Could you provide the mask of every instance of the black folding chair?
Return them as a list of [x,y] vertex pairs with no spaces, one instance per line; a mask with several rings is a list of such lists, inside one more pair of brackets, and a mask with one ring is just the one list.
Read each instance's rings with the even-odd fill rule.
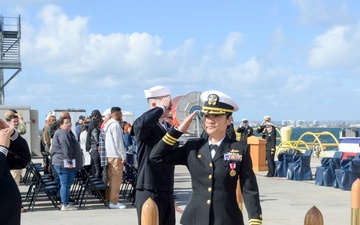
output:
[[51,202],[54,207],[58,209],[60,209],[59,204],[60,206],[60,202],[57,201],[56,194],[59,190],[59,186],[57,182],[53,181],[52,181],[45,176],[43,177],[37,167],[33,162],[30,162],[27,169],[30,171],[31,180],[26,198],[26,201],[30,201],[29,202],[28,210],[33,211],[34,207],[39,195],[39,193],[45,193],[48,198]]
[[105,191],[108,187],[104,184],[102,180],[98,178],[94,178],[89,175],[87,171],[83,168],[79,171],[78,176],[78,180],[80,186],[81,184],[81,190],[78,197],[79,203],[79,207],[80,207],[84,210],[88,197],[90,194],[95,196],[95,197],[99,199],[100,202],[104,204],[104,206],[108,206],[108,204],[105,200],[103,194],[100,192],[105,192]]
[[124,198],[132,202],[133,205],[135,202],[136,183],[137,181],[137,170],[132,166],[128,164],[126,164],[125,167],[125,171],[123,175],[122,183],[120,189],[120,194],[123,195]]

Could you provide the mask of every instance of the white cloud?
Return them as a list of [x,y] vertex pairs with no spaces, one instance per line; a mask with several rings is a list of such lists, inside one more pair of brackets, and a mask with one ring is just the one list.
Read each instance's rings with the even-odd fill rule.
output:
[[2,0],[2,3],[6,3],[5,4],[9,3],[13,5],[17,5],[19,4],[24,5],[28,5],[43,4],[47,4],[59,2],[64,1],[62,0],[25,0],[27,1],[21,0]]
[[292,0],[293,3],[298,7],[300,12],[299,17],[299,23],[306,25],[323,24],[325,25],[346,23],[352,20],[352,16],[347,7],[346,3],[343,1],[334,0],[330,0],[326,1],[326,3],[322,0]]
[[98,79],[100,74],[108,74],[104,78],[109,79],[112,75],[111,82],[105,81],[105,83],[116,85],[117,83],[113,81],[120,77],[128,76],[137,77],[138,79],[155,81],[154,76],[158,76],[162,78],[178,74],[176,71],[181,68],[186,67],[194,63],[189,55],[193,46],[193,39],[186,40],[184,44],[175,49],[167,51],[162,50],[162,40],[160,37],[151,35],[147,33],[133,33],[129,34],[115,33],[111,33],[107,35],[87,33],[88,18],[78,16],[72,19],[67,16],[60,7],[53,5],[46,5],[39,14],[40,27],[36,28],[25,22],[25,28],[23,32],[23,51],[22,55],[34,66],[38,66],[47,72],[61,76],[74,82],[86,79]]
[[274,46],[279,47],[283,45],[287,42],[287,38],[283,31],[283,27],[279,26],[278,28],[277,26],[273,33],[271,37],[271,41],[272,45],[276,45]]
[[313,42],[313,47],[310,53],[308,62],[310,66],[317,68],[351,68],[358,67],[360,60],[360,53],[358,50],[360,46],[360,31],[359,26],[336,26],[331,29],[325,33],[316,37]]
[[316,83],[321,79],[316,77],[308,75],[295,75],[297,76],[292,76],[287,79],[286,83],[282,88],[282,89],[284,93],[288,93],[292,95],[296,95],[300,93],[304,93],[309,92],[312,88],[321,87]]
[[243,39],[243,35],[241,33],[235,32],[231,32],[233,33],[229,33],[225,41],[221,47],[219,52],[220,58],[221,58],[227,61],[232,60],[233,60],[235,56],[237,51],[237,47],[242,43]]
[[[246,30],[248,33],[222,31],[219,36],[225,37],[225,41],[210,37],[205,44],[201,42],[201,37],[192,37],[192,33],[186,34],[184,41],[171,49],[166,49],[164,41],[170,39],[163,33],[157,35],[147,32],[138,32],[122,33],[117,30],[104,34],[88,32],[92,18],[83,16],[71,16],[58,6],[48,4],[36,15],[22,17],[22,37],[21,41],[23,70],[16,80],[12,81],[7,90],[8,103],[16,105],[29,105],[45,113],[53,108],[64,107],[84,108],[89,112],[95,108],[102,110],[117,104],[125,110],[132,111],[138,116],[148,108],[143,95],[143,90],[155,85],[169,85],[172,89],[174,96],[183,95],[190,92],[211,89],[223,91],[236,99],[242,109],[241,114],[261,119],[264,114],[276,114],[280,117],[287,116],[289,108],[293,109],[312,100],[307,96],[316,96],[320,90],[334,90],[338,85],[336,73],[328,75],[335,81],[324,84],[311,68],[304,66],[305,50],[309,43],[303,41],[292,44],[289,23],[270,25],[275,27],[271,37],[263,36],[255,40],[244,40],[245,35],[250,37],[259,31]],[[358,56],[360,33],[356,26],[335,26],[327,32],[315,38],[308,63],[315,68],[327,68],[340,65],[347,66],[351,65],[359,69]],[[329,93],[327,98],[336,99],[336,93]],[[294,110],[293,114],[299,113],[302,117],[302,112]],[[265,40],[270,40],[270,47]],[[258,44],[258,40],[266,42]],[[318,108],[327,108],[322,105]],[[76,9],[72,13],[77,14]]]

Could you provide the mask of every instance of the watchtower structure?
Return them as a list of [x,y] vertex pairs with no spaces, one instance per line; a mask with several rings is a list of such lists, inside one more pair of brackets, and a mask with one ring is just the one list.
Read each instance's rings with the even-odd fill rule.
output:
[[[0,105],[4,105],[4,95],[5,97],[4,90],[6,85],[21,71],[20,50],[21,27],[20,20],[20,15],[17,17],[5,17],[0,14]],[[4,80],[4,69],[12,70],[16,71],[11,75],[7,81]]]

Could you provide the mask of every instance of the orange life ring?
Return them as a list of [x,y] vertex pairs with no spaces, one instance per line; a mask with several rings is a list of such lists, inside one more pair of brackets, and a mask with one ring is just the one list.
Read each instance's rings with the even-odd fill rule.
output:
[[173,120],[173,125],[175,126],[179,126],[180,124],[177,118],[176,117],[176,113],[177,105],[179,101],[183,96],[178,96],[174,98],[171,101],[171,106],[172,110],[171,112]]

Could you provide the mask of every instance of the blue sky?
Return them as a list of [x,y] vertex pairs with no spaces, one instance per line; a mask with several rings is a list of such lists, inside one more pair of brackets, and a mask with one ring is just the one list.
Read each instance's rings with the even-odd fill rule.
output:
[[[252,121],[261,121],[264,115],[271,115],[274,120],[346,120],[350,121],[359,120],[360,71],[360,4],[355,0],[309,0],[201,1],[136,1],[34,0],[1,0],[0,6],[2,16],[21,16],[22,35],[21,42],[21,54],[22,70],[5,89],[5,105],[28,105],[39,111],[39,121],[43,120],[47,112],[55,108],[85,108],[89,114],[94,108],[102,111],[112,106],[120,106],[123,110],[135,112],[136,117],[148,109],[143,90],[156,85],[169,85],[172,90],[172,97],[182,96],[194,91],[217,90],[227,93],[239,104],[240,110],[233,115],[236,122],[245,117]],[[15,72],[10,70],[5,70],[5,79]]]

